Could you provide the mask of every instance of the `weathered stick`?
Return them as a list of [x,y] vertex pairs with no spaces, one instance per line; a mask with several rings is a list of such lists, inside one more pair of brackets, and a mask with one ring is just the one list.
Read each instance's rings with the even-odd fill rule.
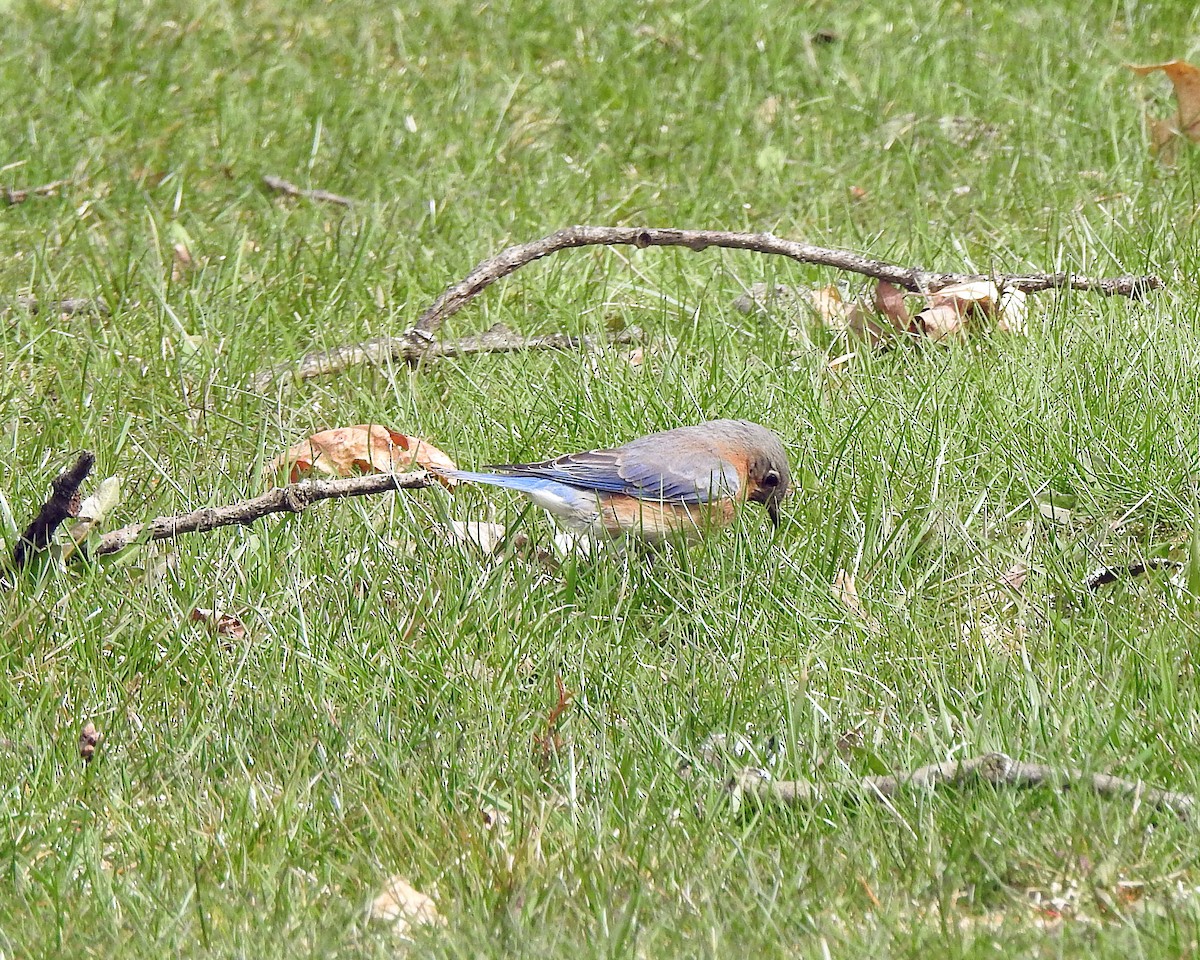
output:
[[354,201],[350,198],[320,189],[304,189],[280,177],[265,174],[262,179],[264,184],[271,190],[295,198],[301,198],[343,206],[350,207],[354,205]]
[[360,364],[381,364],[390,361],[413,363],[435,359],[489,353],[501,353],[534,350],[593,350],[606,343],[621,344],[637,342],[643,336],[639,328],[629,328],[618,332],[606,339],[589,336],[573,336],[562,334],[526,337],[515,334],[500,325],[481,334],[450,341],[441,341],[410,333],[395,337],[386,336],[328,351],[310,354],[302,358],[298,364],[283,364],[258,374],[251,382],[252,389],[261,391],[277,381],[291,377],[306,379],[338,372]]
[[52,480],[52,492],[14,547],[11,569],[20,570],[35,553],[48,546],[56,530],[65,520],[78,515],[82,501],[80,487],[94,466],[95,456],[89,451],[84,451],[79,456],[75,464],[65,470]]
[[47,196],[58,191],[63,187],[70,185],[73,181],[69,179],[60,179],[43,185],[20,189],[6,187],[1,194],[8,205],[15,205],[24,202],[31,197]]
[[1195,795],[1149,787],[1142,783],[1104,774],[1018,761],[999,752],[973,758],[924,766],[910,772],[867,777],[824,787],[805,780],[775,781],[764,779],[759,771],[749,770],[736,773],[726,786],[737,803],[744,799],[788,805],[811,805],[819,803],[830,793],[836,793],[846,800],[865,801],[890,799],[905,789],[933,789],[940,786],[961,787],[980,783],[1021,788],[1046,787],[1063,791],[1074,788],[1089,790],[1103,797],[1132,799],[1136,803],[1172,813],[1183,821],[1193,817],[1197,803]]
[[466,278],[448,289],[417,319],[414,330],[431,334],[449,317],[485,288],[527,264],[564,249],[594,245],[681,246],[698,252],[714,246],[788,257],[799,262],[827,266],[887,281],[913,292],[929,292],[953,283],[993,279],[999,286],[1031,293],[1056,288],[1069,288],[1137,298],[1164,286],[1157,276],[1128,276],[1100,279],[1071,274],[991,275],[929,272],[916,267],[905,267],[838,249],[824,248],[767,234],[655,228],[574,226],[525,244],[513,245],[479,264]]
[[12,302],[15,306],[24,309],[33,314],[44,312],[52,312],[69,315],[80,314],[87,314],[108,315],[110,311],[108,306],[104,301],[94,298],[69,298],[45,301],[39,301],[36,297],[27,296],[15,297]]
[[275,488],[257,498],[217,507],[203,508],[185,514],[159,517],[145,523],[130,525],[105,534],[80,553],[93,557],[114,553],[134,543],[174,538],[184,534],[202,532],[229,525],[247,525],[272,513],[300,513],[313,503],[323,500],[379,494],[394,490],[423,488],[434,482],[430,475],[422,470],[403,474],[376,474],[332,480],[311,480]]
[[1183,569],[1184,563],[1165,558],[1151,558],[1143,562],[1102,567],[1091,572],[1083,580],[1083,589],[1090,591],[1095,591],[1104,586],[1125,578],[1133,579],[1143,575],[1150,571],[1165,569]]
[[[958,282],[992,280],[1002,287],[1032,292],[1056,288],[1070,288],[1138,299],[1164,286],[1155,275],[1094,278],[1069,273],[1014,275],[938,273],[869,258],[850,251],[826,248],[764,234],[660,228],[572,226],[531,242],[511,246],[476,266],[466,278],[447,289],[418,318],[413,327],[402,335],[307,355],[288,371],[301,379],[343,370],[356,363],[419,355],[433,344],[435,333],[447,319],[487,287],[525,265],[565,249],[599,245],[678,246],[700,252],[712,246],[787,257],[799,262],[827,266],[887,281],[910,291],[927,292]],[[276,370],[256,377],[255,386],[269,385],[280,376]]]

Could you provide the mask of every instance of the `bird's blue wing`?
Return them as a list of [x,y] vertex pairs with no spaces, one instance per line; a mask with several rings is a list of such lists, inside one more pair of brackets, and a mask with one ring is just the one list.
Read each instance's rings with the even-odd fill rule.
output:
[[542,478],[586,489],[627,495],[639,498],[695,504],[739,495],[740,475],[733,464],[708,452],[692,452],[668,457],[659,449],[636,442],[623,448],[581,452],[541,463],[498,465],[487,468],[514,477]]

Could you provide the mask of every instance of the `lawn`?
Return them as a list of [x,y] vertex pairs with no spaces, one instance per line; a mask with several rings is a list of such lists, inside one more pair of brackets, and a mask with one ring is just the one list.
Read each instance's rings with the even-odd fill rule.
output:
[[[1200,325],[1196,215],[1200,159],[1186,148],[1171,167],[1150,156],[1143,118],[1173,109],[1163,76],[1135,77],[1124,64],[1199,58],[1200,16],[1190,3],[686,2],[137,3],[0,1],[0,189],[69,184],[0,208],[0,513],[7,552],[61,470],[85,447],[123,490],[108,527],[258,495],[267,461],[314,430],[373,422],[429,438],[463,465],[538,459],[717,417],[753,418],[785,439],[797,485],[777,533],[753,506],[729,529],[692,548],[545,563],[515,549],[487,558],[447,534],[448,519],[500,520],[544,542],[553,529],[502,491],[429,489],[331,503],[62,569],[37,562],[0,595],[0,958],[107,956],[973,956],[1188,956],[1200,941],[1200,866],[1195,823],[1087,791],[944,789],[855,803],[835,793],[839,781],[989,752],[1200,791],[1199,600],[1165,570],[1089,592],[1082,582],[1099,565],[1188,558],[1200,519]],[[1071,291],[1030,296],[1030,333],[871,353],[782,310],[742,313],[733,302],[755,283],[868,287],[865,279],[746,252],[591,248],[558,253],[493,286],[444,325],[449,339],[503,324],[524,335],[644,330],[643,352],[530,352],[368,366],[254,390],[254,374],[318,350],[405,330],[439,293],[497,250],[577,223],[758,231],[943,271],[1157,273],[1168,286],[1144,303]],[[834,790],[809,806],[731,806],[713,745],[723,738],[738,764]],[[399,931],[368,910],[393,875],[434,898],[444,922]],[[351,207],[271,194],[264,175],[353,198]],[[247,636],[227,637],[189,618],[198,606],[239,616]],[[105,311],[30,310],[20,299],[97,298]],[[90,764],[79,758],[78,731],[89,720],[104,735]],[[995,589],[1017,564],[1029,569],[1020,591]],[[853,574],[858,611],[833,586]]]

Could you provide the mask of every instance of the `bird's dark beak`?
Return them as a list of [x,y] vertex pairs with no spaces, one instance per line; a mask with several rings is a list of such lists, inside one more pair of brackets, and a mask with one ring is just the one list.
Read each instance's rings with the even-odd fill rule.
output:
[[775,498],[771,498],[766,501],[765,506],[773,526],[778,530],[779,522],[779,501]]

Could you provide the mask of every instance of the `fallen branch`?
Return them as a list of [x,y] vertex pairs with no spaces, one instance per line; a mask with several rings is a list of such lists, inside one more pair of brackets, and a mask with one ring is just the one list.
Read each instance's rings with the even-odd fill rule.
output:
[[262,179],[264,184],[272,191],[295,198],[301,198],[343,206],[350,207],[354,205],[354,201],[350,198],[320,189],[304,189],[280,177],[265,174]]
[[572,226],[535,241],[510,247],[479,264],[466,278],[445,291],[417,320],[414,330],[431,334],[449,317],[491,284],[527,264],[564,249],[595,245],[680,246],[699,252],[713,246],[787,257],[799,262],[832,267],[886,281],[910,291],[926,293],[954,283],[991,280],[1003,288],[1032,292],[1061,288],[1095,291],[1107,295],[1120,295],[1136,299],[1164,285],[1157,276],[1127,276],[1101,279],[1069,274],[998,275],[938,273],[872,259],[850,251],[818,247],[810,244],[778,238],[772,235],[705,230],[685,230],[652,228]]
[[26,310],[33,315],[44,311],[67,315],[82,314],[108,315],[110,311],[108,306],[104,301],[93,298],[69,298],[45,301],[40,301],[36,298],[31,296],[16,297],[12,304]]
[[736,773],[726,786],[737,804],[743,799],[787,805],[813,805],[824,801],[827,790],[849,801],[877,801],[890,799],[905,789],[931,790],[940,786],[964,787],[979,783],[1020,788],[1044,787],[1064,791],[1075,788],[1091,791],[1104,798],[1130,798],[1135,804],[1169,812],[1186,821],[1194,815],[1197,802],[1194,795],[1148,787],[1144,783],[1104,774],[1018,761],[1000,753],[990,753],[974,758],[929,765],[893,775],[869,776],[824,787],[805,780],[775,781],[765,779],[759,770],[747,770]]
[[4,188],[2,195],[6,203],[11,206],[22,203],[31,197],[47,196],[57,192],[64,187],[70,185],[73,181],[69,179],[61,179],[43,185],[22,189]]
[[1146,561],[1129,564],[1121,564],[1098,568],[1087,575],[1083,581],[1083,588],[1088,591],[1095,591],[1104,586],[1126,578],[1134,579],[1151,571],[1165,569],[1179,570],[1183,568],[1184,563],[1165,558],[1152,558]]
[[49,545],[58,527],[67,519],[78,516],[82,501],[80,487],[90,472],[95,462],[94,453],[83,451],[73,466],[65,470],[52,480],[52,492],[14,547],[11,569],[18,570],[25,566],[35,553],[44,549]]
[[[418,318],[413,327],[401,336],[377,340],[305,356],[298,364],[296,374],[300,379],[343,370],[350,365],[418,353],[433,343],[433,336],[446,320],[487,287],[525,265],[565,249],[599,245],[674,246],[701,251],[713,246],[783,256],[802,263],[826,266],[884,280],[909,291],[927,293],[954,283],[990,280],[1002,288],[1033,292],[1063,287],[1139,299],[1165,285],[1155,275],[1094,278],[1069,273],[1013,275],[938,273],[869,258],[856,253],[778,238],[773,235],[706,230],[684,230],[660,228],[573,226],[528,243],[515,245],[480,263],[466,278],[447,289]],[[255,384],[271,383],[279,375],[274,372],[256,377]]]
[[130,525],[105,534],[81,552],[90,558],[113,553],[133,544],[173,538],[184,534],[203,532],[224,526],[247,525],[272,513],[300,513],[313,503],[324,500],[380,494],[394,490],[423,488],[435,481],[424,470],[401,474],[376,474],[332,480],[311,480],[274,488],[260,497],[219,507],[202,508],[188,513],[157,518],[145,523]]
[[396,337],[382,337],[329,351],[310,354],[302,358],[299,364],[284,364],[258,374],[251,383],[252,388],[261,391],[279,380],[294,377],[302,380],[339,372],[359,364],[381,364],[391,361],[414,363],[440,358],[534,350],[595,350],[605,343],[622,344],[638,342],[643,334],[637,327],[620,331],[606,339],[588,336],[573,336],[561,334],[527,337],[520,336],[499,325],[483,333],[451,341],[440,341],[410,333]]

